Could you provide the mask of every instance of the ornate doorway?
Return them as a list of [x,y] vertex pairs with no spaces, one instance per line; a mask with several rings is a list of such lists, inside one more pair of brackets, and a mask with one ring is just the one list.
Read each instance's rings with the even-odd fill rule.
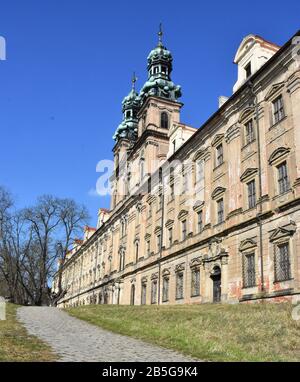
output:
[[213,269],[211,276],[211,278],[213,282],[213,302],[216,303],[221,301],[221,270],[219,266],[215,266]]

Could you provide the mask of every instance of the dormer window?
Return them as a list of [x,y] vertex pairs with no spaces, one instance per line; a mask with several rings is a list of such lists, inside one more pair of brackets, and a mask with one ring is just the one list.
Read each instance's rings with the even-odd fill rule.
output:
[[249,78],[252,74],[251,66],[251,62],[250,62],[246,65],[245,70],[246,74],[246,78]]

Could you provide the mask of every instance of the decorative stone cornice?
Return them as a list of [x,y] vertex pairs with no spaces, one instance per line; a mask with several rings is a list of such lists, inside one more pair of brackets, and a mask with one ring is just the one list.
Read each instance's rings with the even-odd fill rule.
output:
[[252,106],[247,106],[240,114],[238,121],[240,124],[244,124],[246,120],[253,116],[254,114],[254,107]]
[[281,91],[285,84],[285,82],[279,82],[281,83],[273,84],[267,93],[264,99],[266,101],[268,101],[272,99],[278,95],[279,95],[280,91]]
[[215,188],[211,195],[212,199],[215,200],[217,199],[225,193],[226,189],[226,188],[219,186]]
[[239,250],[240,251],[242,252],[247,251],[256,247],[257,247],[257,239],[255,238],[247,238],[240,243]]
[[165,277],[170,275],[170,269],[169,268],[165,268],[162,272],[162,276]]
[[293,235],[296,231],[296,225],[294,221],[291,221],[290,223],[284,226],[278,228],[273,231],[270,236],[269,240],[272,242],[278,241],[282,239],[287,238]]
[[240,179],[243,183],[244,182],[253,176],[257,174],[258,170],[257,168],[247,168],[242,174],[240,177]]
[[203,263],[202,260],[202,256],[197,256],[199,257],[193,258],[190,262],[190,268],[198,267]]
[[216,146],[223,140],[224,136],[224,134],[216,134],[213,139],[211,143],[211,146],[215,147]]
[[157,273],[153,273],[151,276],[151,280],[157,280],[158,278],[158,273],[156,272]]
[[270,165],[272,165],[279,160],[281,160],[288,156],[289,151],[290,153],[290,148],[284,147],[280,147],[273,151],[273,152],[269,158],[268,162],[269,162]]
[[184,271],[185,269],[185,264],[183,263],[176,265],[175,270],[176,274],[178,272]]
[[178,215],[178,219],[181,220],[183,219],[188,215],[188,211],[186,210],[181,210]]
[[226,143],[229,143],[240,136],[240,132],[241,128],[240,129],[240,124],[235,124],[228,128],[228,129],[225,134],[225,139]]

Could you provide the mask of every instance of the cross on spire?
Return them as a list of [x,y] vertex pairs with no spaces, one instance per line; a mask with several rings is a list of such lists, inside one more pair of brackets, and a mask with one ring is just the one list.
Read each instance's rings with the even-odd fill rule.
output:
[[162,46],[162,35],[163,37],[162,23],[160,23],[159,26],[159,30],[158,34],[159,40],[159,46]]
[[135,90],[135,86],[137,79],[135,72],[133,72],[133,76],[131,82],[132,80],[132,89]]

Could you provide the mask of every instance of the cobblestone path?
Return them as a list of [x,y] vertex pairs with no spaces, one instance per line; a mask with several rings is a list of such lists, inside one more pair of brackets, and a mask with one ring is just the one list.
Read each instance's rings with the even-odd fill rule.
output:
[[66,313],[56,308],[46,307],[22,307],[18,309],[17,316],[20,322],[25,326],[29,333],[36,336],[50,345],[55,353],[59,355],[60,361],[71,362],[84,361],[112,362],[116,361],[135,362],[143,361],[144,362],[177,362],[193,361],[193,359],[184,356],[176,352],[152,345],[143,342],[129,337],[110,332],[70,316]]

